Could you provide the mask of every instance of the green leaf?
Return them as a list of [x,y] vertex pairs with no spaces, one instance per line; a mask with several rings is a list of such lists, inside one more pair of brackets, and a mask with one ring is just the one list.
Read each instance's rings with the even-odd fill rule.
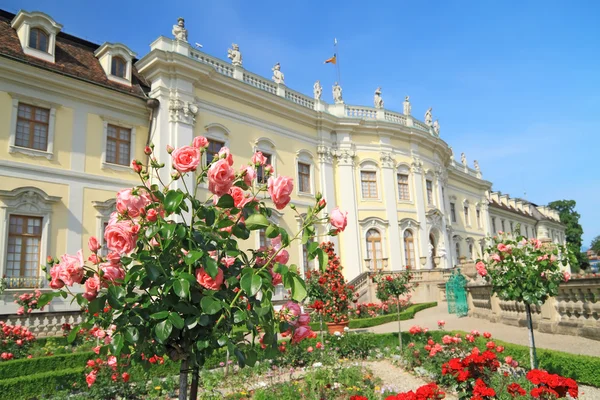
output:
[[293,274],[292,279],[293,282],[292,287],[292,299],[296,301],[300,302],[306,298],[307,294],[305,283],[299,276]]
[[163,226],[161,230],[163,235],[166,240],[171,240],[173,237],[175,232],[176,226],[177,228],[176,224],[170,223],[168,223]]
[[173,327],[172,323],[168,320],[163,320],[155,326],[155,332],[159,341],[164,343],[169,337],[172,331]]
[[247,218],[245,222],[246,226],[249,230],[256,230],[265,228],[269,226],[269,222],[265,216],[259,213],[256,213],[251,215]]
[[238,323],[246,320],[247,318],[247,314],[245,311],[241,310],[237,310],[234,314],[234,323]]
[[116,355],[119,355],[124,344],[123,336],[119,333],[117,333],[112,336],[111,348],[112,346],[112,353]]
[[144,266],[144,267],[148,276],[152,281],[156,281],[162,274],[162,271],[154,264],[148,264]]
[[234,206],[234,200],[232,196],[228,194],[224,194],[224,195],[220,197],[217,203],[217,207],[224,208],[233,208]]
[[200,303],[202,310],[207,314],[211,315],[215,314],[221,310],[222,306],[221,302],[214,298],[215,297],[208,296],[204,296],[206,297],[203,297]]
[[89,303],[88,308],[89,313],[93,315],[93,314],[97,313],[104,308],[105,303],[106,299],[103,297],[98,297]]
[[197,342],[197,347],[200,351],[201,350],[205,349],[209,347],[210,343],[208,340],[200,340],[198,341]]
[[124,336],[127,342],[134,344],[139,340],[139,332],[137,328],[135,327],[127,327],[124,333]]
[[243,276],[240,281],[240,285],[243,290],[250,296],[256,295],[262,286],[262,281],[261,276],[247,273]]
[[198,323],[197,318],[194,316],[186,318],[184,322],[188,329],[193,329]]
[[166,212],[170,214],[171,213],[176,212],[184,198],[184,194],[181,191],[171,190],[167,193],[164,203],[164,207]]
[[265,233],[267,237],[272,239],[273,238],[277,237],[279,234],[279,229],[277,226],[273,225],[269,225]]
[[176,313],[170,313],[168,317],[168,320],[172,323],[174,327],[181,330],[184,326],[184,321],[180,315]]
[[78,332],[83,328],[81,327],[83,326],[79,325],[72,329],[67,338],[67,342],[70,343],[71,343],[76,339]]
[[321,271],[325,271],[327,267],[328,261],[328,256],[326,252],[319,248],[317,251],[317,254]]
[[239,366],[243,368],[246,364],[246,358],[239,348],[236,347],[234,350],[234,353],[238,360]]
[[314,259],[316,249],[319,247],[319,243],[317,242],[310,242],[307,247],[308,252],[312,259],[313,257]]
[[256,364],[257,358],[258,357],[257,352],[253,349],[251,349],[246,352],[246,365],[250,367],[252,367]]
[[247,240],[248,239],[250,235],[250,231],[242,224],[236,224],[232,229],[232,234],[239,238],[243,240]]
[[39,308],[41,308],[47,305],[58,293],[59,292],[53,292],[51,293],[45,293],[40,296],[37,304]]
[[111,306],[116,309],[120,309],[123,304],[123,300],[125,296],[125,290],[122,286],[111,285],[108,290],[108,301]]
[[145,235],[147,238],[151,238],[155,236],[158,232],[160,228],[161,227],[157,224],[153,224],[153,225],[148,226],[145,232]]
[[185,299],[189,297],[190,289],[190,282],[185,279],[181,278],[179,279],[174,281],[173,286],[173,288],[175,292],[180,298]]
[[169,316],[169,312],[167,311],[161,311],[150,315],[151,318],[154,319],[158,320],[162,320],[168,317]]
[[213,279],[217,276],[218,272],[218,266],[217,261],[216,261],[212,258],[208,256],[204,258],[205,267],[204,265],[205,270]]

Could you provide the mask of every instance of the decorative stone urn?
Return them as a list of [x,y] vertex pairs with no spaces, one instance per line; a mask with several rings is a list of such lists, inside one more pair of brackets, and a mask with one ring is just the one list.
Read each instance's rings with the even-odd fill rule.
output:
[[434,257],[433,258],[433,259],[435,267],[438,267],[440,263],[441,259],[441,257],[440,256],[436,256]]
[[348,327],[349,321],[344,321],[346,322],[337,322],[339,323],[334,322],[330,322],[326,323],[329,333],[333,335],[335,332],[339,332],[341,334],[345,333],[344,332],[344,328]]
[[420,257],[420,262],[422,266],[425,266],[427,262],[427,257]]

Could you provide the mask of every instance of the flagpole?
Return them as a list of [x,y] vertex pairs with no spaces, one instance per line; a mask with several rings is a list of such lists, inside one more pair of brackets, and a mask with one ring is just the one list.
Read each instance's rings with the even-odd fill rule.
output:
[[341,81],[340,66],[340,62],[339,51],[337,45],[337,38],[334,38],[334,53],[336,56],[336,63],[337,81],[340,86],[341,86]]

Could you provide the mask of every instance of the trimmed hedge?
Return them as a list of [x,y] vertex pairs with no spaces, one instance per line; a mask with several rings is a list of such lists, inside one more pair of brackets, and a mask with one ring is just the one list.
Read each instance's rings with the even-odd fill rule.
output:
[[55,392],[69,388],[75,383],[83,384],[85,379],[84,370],[84,366],[77,368],[64,369],[57,371],[50,371],[24,376],[0,380],[0,392],[3,399],[7,399],[16,400],[37,398],[41,396],[54,394]]
[[33,375],[45,372],[85,367],[87,361],[96,355],[92,352],[80,352],[28,359],[27,358],[2,362],[0,364],[0,382],[6,379]]
[[[351,329],[363,329],[391,322],[398,321],[398,315],[395,313],[369,318],[364,318],[350,319],[348,327]],[[407,320],[414,318],[415,314],[420,311],[429,308],[437,306],[437,302],[432,302],[428,303],[421,303],[412,305],[400,313],[400,321]],[[318,331],[320,330],[320,326],[319,322],[314,322],[310,324],[311,329]],[[323,328],[326,329],[326,324],[323,322]]]

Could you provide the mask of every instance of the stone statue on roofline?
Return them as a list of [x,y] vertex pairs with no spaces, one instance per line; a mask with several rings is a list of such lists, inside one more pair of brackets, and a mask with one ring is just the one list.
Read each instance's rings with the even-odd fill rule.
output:
[[467,161],[465,153],[463,153],[465,152],[461,153],[461,162],[464,167],[467,167]]
[[272,79],[275,83],[283,85],[284,83],[284,75],[281,71],[280,63],[276,63],[274,67],[272,68],[273,74]]
[[439,136],[440,130],[439,120],[436,119],[433,124],[433,129],[436,135]]
[[379,109],[383,109],[384,107],[384,102],[381,96],[381,87],[379,87],[375,90],[374,99],[374,104],[375,108]]
[[318,101],[322,100],[321,99],[322,93],[322,87],[319,80],[317,80],[314,85],[313,88],[314,99]]
[[478,160],[474,160],[474,168],[477,172],[481,172],[479,162],[478,164]]
[[180,41],[187,42],[188,37],[188,33],[186,28],[185,27],[185,23],[184,18],[180,17],[179,17],[176,25],[173,25],[172,33],[177,41]]
[[235,67],[241,67],[242,65],[242,55],[239,49],[239,45],[235,44],[232,44],[232,48],[228,50],[228,57],[231,61],[232,65]]
[[336,104],[343,104],[342,93],[342,88],[336,81],[332,89],[334,102]]
[[403,103],[403,114],[407,116],[411,114],[411,104],[409,100],[409,96],[408,95],[405,97],[405,101]]
[[426,125],[428,126],[432,126],[433,121],[432,118],[432,109],[431,107],[426,111],[424,119]]

